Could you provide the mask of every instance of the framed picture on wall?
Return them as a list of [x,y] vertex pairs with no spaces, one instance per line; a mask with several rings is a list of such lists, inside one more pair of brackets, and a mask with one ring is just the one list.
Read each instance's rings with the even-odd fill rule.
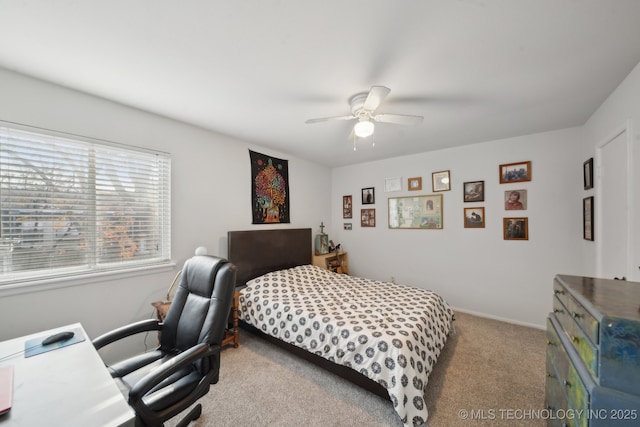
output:
[[347,219],[348,218],[352,218],[352,196],[350,195],[347,195],[343,196],[343,218]]
[[528,240],[528,218],[524,217],[517,217],[515,218],[503,218],[503,232],[504,240]]
[[504,196],[505,210],[527,210],[527,190],[523,189],[518,189],[516,190],[509,190],[504,192]]
[[367,209],[361,209],[361,226],[364,227],[375,227],[376,220],[375,213],[375,208],[371,208]]
[[584,240],[593,241],[594,239],[594,197],[590,196],[583,199],[583,236]]
[[412,178],[408,178],[408,190],[410,191],[414,191],[421,190],[422,188],[422,178],[420,177],[416,177]]
[[527,181],[531,181],[531,161],[526,161],[517,163],[501,164],[499,167],[500,180],[500,184],[519,182]]
[[362,191],[362,203],[363,205],[368,204],[375,204],[375,191],[374,187],[370,187],[368,188],[363,188]]
[[448,191],[450,190],[450,170],[436,172],[432,173],[432,182],[433,192]]
[[388,225],[390,229],[443,229],[443,196],[440,194],[432,194],[430,195],[423,195],[411,196],[388,198]]
[[464,182],[464,202],[479,202],[484,201],[484,181],[475,181],[471,182]]
[[385,192],[392,192],[401,191],[402,187],[402,178],[400,177],[395,177],[393,178],[386,178],[385,181]]
[[464,228],[485,228],[485,222],[484,207],[475,207],[473,208],[464,208]]
[[591,158],[584,162],[583,171],[584,190],[588,190],[593,188],[593,158]]

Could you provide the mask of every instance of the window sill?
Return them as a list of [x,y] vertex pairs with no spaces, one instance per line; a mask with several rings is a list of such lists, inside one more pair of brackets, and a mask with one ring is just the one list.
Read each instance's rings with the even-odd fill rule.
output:
[[129,278],[142,275],[153,274],[174,270],[176,264],[172,262],[167,263],[145,266],[116,271],[109,271],[71,276],[37,280],[12,284],[0,285],[0,297],[30,293],[83,285],[107,281]]

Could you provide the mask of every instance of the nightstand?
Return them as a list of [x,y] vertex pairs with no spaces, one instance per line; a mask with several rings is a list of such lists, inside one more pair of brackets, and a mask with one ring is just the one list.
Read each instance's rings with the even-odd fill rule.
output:
[[348,261],[347,252],[340,252],[336,255],[335,251],[327,254],[321,255],[314,255],[312,259],[312,264],[335,272],[349,275],[348,268]]
[[222,342],[223,347],[232,343],[234,348],[236,348],[239,346],[239,335],[238,318],[239,300],[240,292],[236,290],[234,294],[232,306],[230,314],[230,321],[229,319],[230,328],[227,328],[225,337]]
[[[233,348],[237,348],[239,345],[239,335],[238,318],[239,296],[240,295],[239,291],[235,291],[234,294],[232,306],[229,318],[229,326],[225,333],[225,337],[222,342],[222,346],[233,344]],[[151,304],[156,310],[158,320],[163,321],[170,307],[171,303],[169,302],[156,301]]]

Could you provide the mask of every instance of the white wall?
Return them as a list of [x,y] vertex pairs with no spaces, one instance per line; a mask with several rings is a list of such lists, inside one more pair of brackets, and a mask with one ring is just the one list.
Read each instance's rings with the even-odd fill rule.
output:
[[[394,277],[397,282],[437,290],[456,308],[514,322],[542,327],[551,305],[551,281],[557,273],[592,275],[595,258],[594,244],[582,240],[582,164],[609,133],[626,120],[632,122],[634,195],[640,187],[640,136],[633,125],[640,122],[640,66],[636,68],[583,127],[531,135],[346,167],[333,170],[201,129],[5,71],[0,69],[0,119],[172,152],[173,164],[172,250],[176,264],[181,265],[198,245],[206,245],[211,253],[226,255],[226,231],[251,228],[248,148],[290,160],[291,224],[276,227],[312,227],[316,233],[322,220],[331,239],[348,250],[351,273],[384,281]],[[176,270],[42,292],[8,296],[0,293],[0,340],[80,320],[92,337],[111,328],[151,315],[150,301],[161,299]],[[387,226],[387,197],[412,194],[406,190],[406,178],[422,176],[424,194],[431,194],[431,172],[451,170],[452,189],[444,194],[444,230],[389,230]],[[505,189],[527,188],[530,208],[522,213],[529,218],[529,241],[504,241],[502,237],[502,217],[513,216],[502,207]],[[532,160],[532,182],[499,185],[498,164]],[[360,190],[372,186],[376,188],[377,227],[364,229],[359,226]],[[485,206],[487,225],[485,229],[463,229],[463,207]],[[485,180],[485,203],[462,203],[462,182]],[[384,193],[384,178],[399,176],[403,178],[403,192]],[[353,220],[342,219],[342,195],[353,194]],[[634,237],[639,229],[640,196],[633,197]],[[636,260],[640,254],[640,239],[632,238]],[[343,231],[343,222],[352,222],[353,230]],[[211,195],[198,198],[197,193]]]
[[[326,202],[330,197],[330,172],[328,168],[208,131],[0,69],[0,120],[9,121],[169,152],[172,157],[172,252],[176,267],[173,271],[99,282],[49,291],[12,295],[0,294],[0,340],[74,322],[81,322],[91,337],[118,326],[152,316],[150,302],[163,298],[177,270],[199,245],[207,246],[211,254],[226,256],[226,231],[256,228],[316,227],[330,216],[330,207]],[[291,224],[272,226],[251,226],[250,167],[248,148],[289,160]]]
[[[518,323],[543,327],[551,305],[553,277],[557,274],[580,274],[582,262],[576,248],[582,238],[582,158],[580,154],[581,128],[563,130],[477,144],[464,147],[420,154],[334,169],[332,173],[332,226],[329,237],[343,245],[349,256],[350,270],[353,274],[380,280],[395,278],[396,282],[435,290],[456,308]],[[431,173],[450,169],[451,177],[451,191],[442,192],[444,209],[444,228],[440,230],[392,230],[388,228],[387,198],[415,194],[432,194]],[[532,182],[499,184],[499,164],[532,161]],[[502,218],[510,216],[525,216],[529,218],[529,241],[503,241]],[[364,206],[376,208],[377,223],[375,228],[360,228],[361,188],[374,186],[376,190],[376,204]],[[504,191],[521,188],[528,190],[528,209],[524,211],[504,211]],[[463,225],[463,207],[485,206],[486,229],[465,229]],[[485,180],[485,203],[463,203],[463,182]],[[384,178],[402,176],[403,192],[384,193]],[[342,196],[352,194],[354,203],[352,220],[342,219]],[[423,191],[407,192],[408,177],[422,177]],[[343,231],[343,222],[352,222],[353,230]]]
[[[596,154],[596,148],[621,127],[628,126],[630,151],[629,162],[631,264],[627,276],[631,280],[640,281],[640,185],[640,63],[594,113],[583,127],[520,137],[336,169],[332,173],[332,225],[330,237],[336,242],[340,242],[349,253],[350,271],[358,275],[384,280],[394,277],[398,282],[436,290],[458,309],[513,322],[542,327],[551,308],[551,282],[556,273],[596,276],[597,244],[582,239],[582,198],[594,194],[598,203],[597,188],[584,192],[582,178],[582,163]],[[423,194],[431,194],[431,172],[451,169],[452,190],[444,194],[444,230],[389,230],[387,226],[387,197],[407,195],[406,178],[420,176],[423,180]],[[510,215],[501,207],[504,189],[517,187],[529,190],[529,241],[502,241],[501,218]],[[529,183],[499,185],[498,164],[532,160],[533,178]],[[363,228],[359,226],[360,190],[371,185],[376,187],[377,228]],[[485,203],[467,204],[462,202],[462,182],[485,180],[486,194]],[[463,211],[464,206],[484,206],[487,222],[486,229],[463,229]],[[403,192],[384,194],[384,178],[397,176],[403,177]],[[354,195],[354,219],[342,220],[342,195]],[[353,223],[353,231],[341,230],[344,222]],[[621,206],[607,206],[602,209],[621,209]],[[624,195],[620,194],[613,197],[622,200]]]
[[[626,275],[631,280],[640,281],[640,227],[640,126],[640,64],[638,64],[627,77],[590,118],[584,127],[584,141],[581,152],[584,160],[596,156],[596,149],[605,142],[616,130],[629,125],[629,130],[631,155],[629,160],[630,175],[631,201],[628,214],[631,221],[630,239],[631,243],[631,260],[630,270]],[[599,243],[595,242],[583,242],[582,247],[583,258],[585,263],[584,267],[588,274],[595,274],[596,245]],[[600,199],[597,187],[583,195],[594,195],[596,206]],[[626,195],[618,194],[613,197],[618,200],[624,200]],[[596,227],[594,235],[599,236],[599,231]],[[599,180],[596,173],[594,181]],[[613,207],[601,207],[606,210]]]

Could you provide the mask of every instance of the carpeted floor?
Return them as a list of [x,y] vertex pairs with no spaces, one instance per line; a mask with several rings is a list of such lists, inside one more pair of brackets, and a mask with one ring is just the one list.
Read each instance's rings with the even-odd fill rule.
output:
[[[298,427],[303,426],[333,426],[402,427],[402,423],[389,402],[276,347],[242,329],[240,348],[229,347],[223,351],[220,380],[201,401],[203,405],[203,414],[193,427],[248,426]],[[429,410],[428,427],[477,426],[544,426],[547,422],[540,416],[544,403],[545,355],[545,331],[492,320],[457,312],[455,324],[455,333],[451,335],[430,377],[425,396]]]

